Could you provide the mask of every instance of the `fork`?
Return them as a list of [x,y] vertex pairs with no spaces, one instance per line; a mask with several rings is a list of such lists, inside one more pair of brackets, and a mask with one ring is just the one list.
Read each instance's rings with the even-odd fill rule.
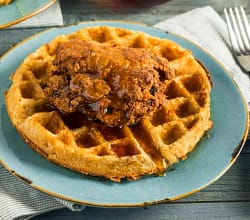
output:
[[250,73],[250,26],[248,22],[246,14],[243,7],[238,7],[233,8],[235,9],[229,8],[230,9],[224,8],[224,10],[227,25],[228,31],[230,38],[233,54],[236,60],[242,69],[246,72]]

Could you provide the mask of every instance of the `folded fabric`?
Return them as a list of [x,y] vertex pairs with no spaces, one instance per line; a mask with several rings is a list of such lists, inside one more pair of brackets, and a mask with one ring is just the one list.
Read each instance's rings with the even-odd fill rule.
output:
[[79,211],[83,210],[84,206],[76,204],[60,199],[51,196],[34,189],[17,179],[6,170],[0,164],[0,220],[21,219],[29,219],[39,214],[50,211],[67,207],[68,208],[73,211]]
[[10,27],[11,29],[14,28],[21,28],[40,27],[58,26],[62,26],[63,24],[63,18],[59,1],[56,1],[53,5],[43,11],[32,17],[22,22]]

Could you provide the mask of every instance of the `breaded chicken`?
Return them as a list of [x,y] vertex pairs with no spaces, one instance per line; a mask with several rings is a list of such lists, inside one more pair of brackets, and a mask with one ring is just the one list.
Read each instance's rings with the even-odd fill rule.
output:
[[98,43],[86,42],[79,40],[71,40],[61,44],[57,50],[54,62],[55,69],[51,77],[44,90],[48,97],[50,104],[54,106],[62,112],[67,113],[80,112],[86,115],[89,119],[93,120],[97,119],[110,126],[121,126],[124,124],[132,125],[137,123],[141,117],[146,116],[158,109],[166,100],[164,89],[165,81],[173,77],[174,73],[170,69],[166,58],[156,56],[152,53],[145,50],[136,48],[116,47],[105,46]]

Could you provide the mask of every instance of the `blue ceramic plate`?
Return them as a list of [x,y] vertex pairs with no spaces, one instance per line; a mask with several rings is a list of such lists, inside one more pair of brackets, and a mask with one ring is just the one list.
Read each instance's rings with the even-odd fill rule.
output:
[[[0,80],[1,84],[0,91],[1,96],[0,103],[0,161],[8,170],[31,186],[48,194],[72,201],[84,204],[98,206],[114,206],[118,207],[147,205],[176,200],[200,190],[213,182],[221,176],[233,163],[239,154],[247,136],[247,132],[248,116],[246,104],[238,88],[230,76],[220,64],[215,59],[202,49],[191,42],[186,40],[181,37],[150,27],[136,24],[119,22],[110,22],[89,22],[63,28],[57,28],[46,31],[32,37],[22,42],[16,46],[0,59]],[[169,171],[166,176],[160,177],[148,176],[136,181],[123,181],[120,183],[116,183],[99,178],[82,175],[56,165],[49,162],[35,152],[28,146],[24,142],[20,137],[11,123],[6,112],[6,108],[3,97],[5,91],[10,85],[9,77],[17,68],[26,56],[45,43],[49,42],[58,35],[65,34],[75,31],[80,28],[97,25],[106,25],[126,28],[138,31],[144,31],[151,35],[163,38],[168,38],[176,42],[186,48],[191,49],[196,57],[203,62],[212,75],[213,87],[211,95],[211,111],[214,124],[213,128],[209,132],[210,138],[203,139],[189,156],[187,160],[181,162],[175,165],[173,170]]]
[[27,19],[35,15],[45,9],[57,1],[55,0],[33,0],[31,4],[31,0],[14,0],[11,4],[4,6],[0,7],[0,29],[5,28],[18,23]]

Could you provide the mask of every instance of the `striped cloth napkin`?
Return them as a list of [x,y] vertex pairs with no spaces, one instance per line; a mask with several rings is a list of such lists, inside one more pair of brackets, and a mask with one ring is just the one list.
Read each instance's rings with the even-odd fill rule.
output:
[[[230,49],[229,38],[228,38],[226,25],[223,19],[210,7],[209,6],[202,8],[198,8],[183,14],[174,17],[159,23],[154,26],[173,33],[176,33],[195,42],[205,48],[222,62],[231,73],[233,77],[241,89],[248,103],[250,103],[250,81],[249,76],[242,72],[240,68],[237,65],[231,54]],[[73,211],[80,211],[84,209],[84,206],[65,201],[40,192],[26,185],[10,174],[0,165],[0,220],[19,219],[29,219],[36,215],[50,211],[66,207]]]
[[29,219],[37,215],[54,210],[60,209],[66,207],[73,211],[79,211],[83,210],[85,206],[80,205],[50,196],[34,189],[28,186],[24,183],[16,179],[16,177],[11,174],[0,164],[0,220],[10,220],[14,219],[23,220]]

